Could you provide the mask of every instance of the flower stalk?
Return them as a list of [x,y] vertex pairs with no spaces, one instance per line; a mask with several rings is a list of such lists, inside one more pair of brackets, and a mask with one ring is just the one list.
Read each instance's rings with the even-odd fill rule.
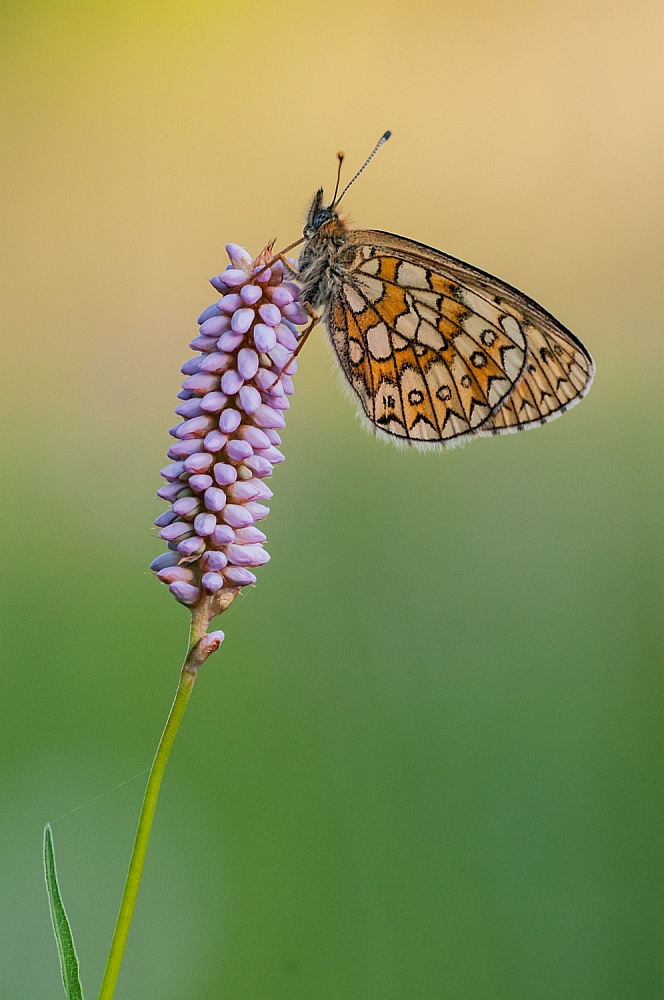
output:
[[111,1000],[114,993],[134,912],[158,797],[163,776],[174,741],[200,667],[207,657],[219,647],[224,637],[223,632],[206,633],[210,619],[208,609],[199,604],[192,612],[188,650],[181,671],[177,690],[152,766],[146,787],[127,877],[113,938],[99,995],[99,1000]]

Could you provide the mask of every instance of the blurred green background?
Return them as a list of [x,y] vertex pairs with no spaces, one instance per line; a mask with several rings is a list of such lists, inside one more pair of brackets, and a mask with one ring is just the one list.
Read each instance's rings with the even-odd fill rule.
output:
[[439,455],[402,453],[365,435],[339,387],[321,329],[303,355],[267,528],[272,561],[222,620],[228,640],[201,673],[166,775],[117,1000],[298,1000],[597,1000],[664,996],[662,949],[662,445],[662,7],[648,0],[609,2],[377,2],[34,2],[2,6],[3,316],[3,635],[0,996],[17,1000],[62,996],[40,864],[42,824],[81,807],[53,824],[62,886],[79,948],[87,997],[96,995],[118,906],[145,776],[107,792],[149,765],[173,693],[186,638],[187,615],[145,569],[162,546],[150,534],[175,397],[198,313],[215,298],[206,279],[225,266],[229,239],[258,252],[268,239],[295,240],[313,189],[333,184],[337,148],[346,150],[349,176],[387,127],[394,137],[346,199],[356,224],[399,232],[469,260],[529,292],[579,335],[597,359],[597,383],[580,408],[545,428]]

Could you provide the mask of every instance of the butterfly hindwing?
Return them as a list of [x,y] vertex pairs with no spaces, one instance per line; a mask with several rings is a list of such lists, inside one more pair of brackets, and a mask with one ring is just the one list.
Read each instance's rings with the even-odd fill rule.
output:
[[328,328],[341,365],[370,422],[390,436],[414,443],[448,445],[464,437],[508,432],[550,421],[585,395],[593,378],[593,362],[578,340],[532,300],[498,279],[435,250],[391,234],[351,230],[344,258],[344,275],[328,311]]

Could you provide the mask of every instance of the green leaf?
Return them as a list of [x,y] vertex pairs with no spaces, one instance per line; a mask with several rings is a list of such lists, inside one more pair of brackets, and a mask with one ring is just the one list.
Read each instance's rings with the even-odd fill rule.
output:
[[46,884],[49,898],[53,928],[58,947],[64,988],[68,1000],[83,1000],[82,988],[80,983],[78,959],[70,927],[60,893],[57,877],[52,833],[50,824],[46,824],[44,835],[44,864]]

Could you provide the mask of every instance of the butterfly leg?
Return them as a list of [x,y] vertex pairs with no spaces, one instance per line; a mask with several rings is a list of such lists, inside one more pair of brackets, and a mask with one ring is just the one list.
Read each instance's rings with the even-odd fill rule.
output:
[[[315,312],[309,303],[305,303],[305,308],[309,313],[312,318],[310,323],[306,329],[299,338],[297,346],[293,353],[290,361],[288,367],[292,361],[296,359],[309,336],[321,318]],[[281,376],[280,374],[275,381],[270,387],[270,391],[279,383]]]
[[284,253],[278,253],[277,257],[285,266],[285,267],[297,277],[301,276],[298,268],[285,257]]

